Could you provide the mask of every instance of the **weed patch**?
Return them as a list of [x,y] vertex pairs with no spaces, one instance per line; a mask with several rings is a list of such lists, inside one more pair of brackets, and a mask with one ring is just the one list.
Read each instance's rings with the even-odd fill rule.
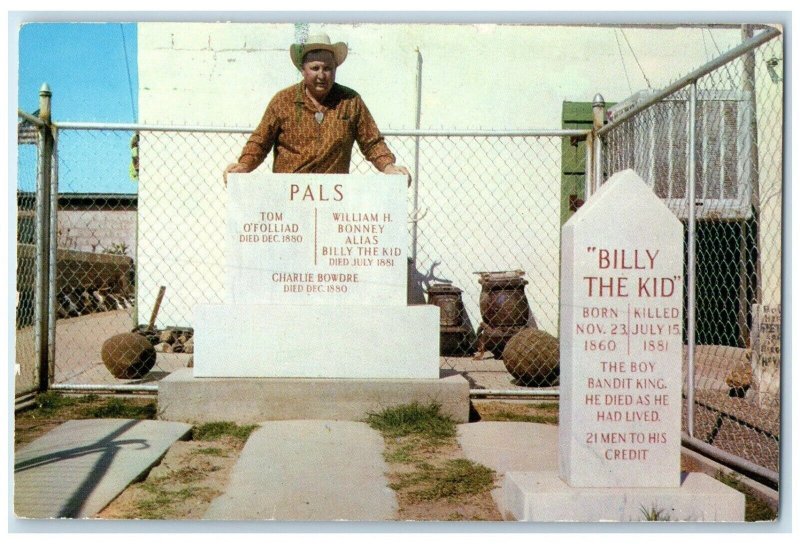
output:
[[215,447],[208,447],[206,448],[200,448],[194,451],[191,455],[202,455],[214,457],[229,457],[229,455],[226,451],[221,448]]
[[415,455],[416,445],[412,443],[405,443],[403,444],[397,444],[396,446],[385,451],[384,456],[385,460],[389,463],[410,464],[416,462],[417,456]]
[[146,482],[141,487],[143,491],[147,492],[147,496],[136,501],[131,516],[136,519],[174,519],[175,506],[192,497],[205,496],[211,492],[208,488],[188,486],[172,490],[165,488],[154,482]]
[[254,430],[258,428],[258,425],[238,425],[232,422],[211,422],[194,427],[192,434],[193,440],[204,441],[211,441],[218,440],[225,437],[229,437],[242,442],[246,441]]
[[400,519],[433,520],[502,520],[489,493],[494,486],[495,472],[487,467],[459,457],[460,451],[456,438],[457,427],[454,421],[441,413],[439,405],[412,403],[369,414],[367,423],[383,435],[386,446],[384,458],[389,465],[388,479],[390,488],[397,493]]
[[393,489],[401,493],[407,493],[411,498],[422,501],[452,500],[489,491],[494,487],[494,471],[482,465],[466,459],[451,459],[438,466],[431,463],[421,463],[413,473],[401,475],[397,482],[393,485]]
[[136,419],[154,419],[156,415],[156,404],[152,402],[143,405],[135,404],[126,401],[126,399],[116,398],[108,398],[105,402],[95,406],[87,407],[86,413],[88,418],[113,418]]
[[232,468],[235,464],[239,449],[244,443],[227,435],[215,442],[179,441],[172,446],[160,463],[149,472],[145,480],[131,485],[99,514],[101,518],[110,519],[201,519],[212,499],[224,491]]
[[652,505],[649,509],[644,506],[640,507],[640,512],[642,513],[644,521],[652,521],[656,522],[663,521],[671,521],[670,516],[665,513],[663,509],[659,509]]
[[448,417],[440,413],[440,405],[433,403],[425,406],[415,402],[411,404],[388,408],[378,413],[370,413],[366,421],[373,429],[377,430],[387,437],[400,437],[412,435],[419,435],[430,440],[442,440],[456,437],[456,424]]

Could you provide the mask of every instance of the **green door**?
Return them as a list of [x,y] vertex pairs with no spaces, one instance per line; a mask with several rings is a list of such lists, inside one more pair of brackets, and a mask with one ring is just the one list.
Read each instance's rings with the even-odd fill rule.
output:
[[[586,139],[568,138],[562,138],[562,157],[560,217],[561,226],[565,223],[574,212],[576,208],[575,204],[578,200],[583,201],[585,197],[584,185],[585,181],[586,153]],[[583,129],[590,130],[592,126],[592,104],[588,102],[570,102],[564,101],[562,107],[562,129]]]

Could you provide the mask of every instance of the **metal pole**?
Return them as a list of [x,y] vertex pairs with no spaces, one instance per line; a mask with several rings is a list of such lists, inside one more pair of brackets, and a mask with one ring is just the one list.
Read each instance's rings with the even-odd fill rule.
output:
[[[412,203],[413,217],[411,239],[412,237],[411,259],[414,266],[416,266],[417,256],[419,210],[418,211],[419,195],[419,166],[420,144],[420,137],[416,135],[414,147],[414,165],[412,197]],[[417,56],[416,89],[415,98],[416,98],[415,111],[415,129],[419,131],[421,124],[422,66],[422,57],[418,47],[416,50]]]
[[594,168],[593,179],[594,186],[593,193],[598,190],[603,181],[602,149],[603,143],[597,132],[603,127],[606,115],[606,107],[604,97],[599,93],[594,96],[592,107],[593,123],[593,135],[595,136],[593,148],[594,154],[594,160],[593,164]]
[[694,437],[695,391],[695,350],[696,332],[695,328],[696,292],[696,181],[696,124],[697,88],[696,81],[690,84],[688,136],[689,155],[688,160],[687,191],[688,210],[687,231],[687,275],[686,279],[687,289],[687,432],[690,437]]
[[[749,125],[747,129],[749,137],[749,146],[747,150],[749,182],[751,191],[751,200],[754,216],[754,230],[753,235],[756,254],[754,293],[752,303],[763,304],[762,285],[760,225],[761,208],[759,166],[756,88],[755,81],[756,73],[756,65],[755,50],[751,50],[743,57],[742,86],[749,110]],[[747,302],[746,289],[739,289],[746,292],[740,295],[740,318],[744,325],[743,334],[749,335],[749,330],[746,326]],[[742,39],[746,42],[752,40],[754,27],[750,25],[742,25]],[[746,245],[745,234],[749,236],[746,220],[742,220],[742,226],[743,233],[741,245]],[[740,283],[750,280],[745,278],[746,271],[741,277]],[[744,261],[740,264],[744,267]]]
[[58,130],[52,129],[52,166],[50,184],[49,252],[48,317],[48,379],[50,384],[54,384],[55,372],[55,356],[56,320],[57,316],[56,307],[57,281],[57,251],[58,239],[57,235],[58,221]]
[[39,114],[40,118],[45,125],[39,130],[39,158],[36,193],[36,272],[35,295],[35,350],[39,373],[39,392],[47,391],[50,382],[48,334],[49,316],[49,289],[50,221],[51,199],[50,188],[52,138],[49,127],[51,119],[51,92],[46,82],[40,89]]
[[140,384],[76,384],[62,383],[52,385],[51,390],[65,391],[67,392],[94,391],[129,392],[158,392],[158,385]]
[[[589,132],[585,129],[539,129],[517,130],[440,130],[428,129],[424,130],[396,129],[380,130],[383,136],[401,136],[412,137],[416,136],[431,137],[555,137],[584,136]],[[182,133],[193,132],[205,132],[217,134],[249,134],[253,133],[253,128],[231,127],[154,125],[125,123],[96,123],[74,122],[61,122],[56,124],[57,128],[63,129],[108,131],[110,130],[162,132]]]
[[593,150],[594,154],[593,163],[594,170],[593,179],[594,188],[593,193],[598,190],[604,181],[603,176],[603,143],[600,137],[596,137]]
[[480,389],[470,389],[469,393],[471,398],[490,397],[525,397],[536,398],[545,397],[549,398],[553,397],[560,398],[560,390],[538,390],[534,389],[528,390],[502,390]]
[[777,489],[779,484],[779,474],[775,471],[770,470],[745,459],[729,453],[714,446],[708,444],[696,438],[682,434],[681,440],[683,445],[688,448],[697,451],[750,477],[755,477],[770,483],[772,488]]
[[584,169],[585,173],[584,188],[584,200],[588,200],[592,194],[594,174],[593,169],[594,169],[593,160],[594,136],[593,132],[586,135],[585,148],[585,165]]

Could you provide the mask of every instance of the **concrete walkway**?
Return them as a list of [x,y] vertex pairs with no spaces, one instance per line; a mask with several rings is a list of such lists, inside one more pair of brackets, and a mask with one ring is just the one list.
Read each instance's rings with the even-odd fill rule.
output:
[[[313,420],[265,422],[249,439],[238,460],[225,493],[212,502],[203,518],[213,520],[395,520],[397,505],[394,493],[388,488],[385,474],[387,469],[383,456],[384,445],[380,434],[360,422]],[[557,427],[532,423],[504,422],[478,422],[458,425],[458,439],[465,457],[494,469],[498,473],[500,486],[492,492],[502,513],[502,484],[505,473],[511,471],[557,470]]]
[[387,469],[383,456],[384,444],[381,435],[364,423],[343,421],[308,420],[266,422],[250,436],[234,468],[226,492],[213,500],[203,518],[213,520],[305,520],[328,521],[337,520],[380,521],[394,519],[398,508],[394,492],[388,488],[385,473]]
[[17,516],[28,518],[80,518],[93,517],[131,483],[142,475],[162,457],[170,446],[189,432],[192,426],[182,423],[142,420],[112,419],[70,420],[15,452],[14,489],[14,510]]
[[[212,501],[204,516],[208,520],[380,521],[396,519],[398,508],[396,498],[386,479],[387,466],[383,457],[384,443],[380,434],[361,422],[315,420],[265,421],[249,438],[232,472],[226,491]],[[15,477],[15,511],[18,516],[36,518],[93,517],[131,483],[157,462],[171,445],[191,429],[188,424],[156,421],[102,419],[69,421],[16,452]],[[504,422],[478,422],[458,425],[458,439],[465,457],[494,469],[498,474],[500,487],[492,493],[502,513],[501,490],[505,472],[557,470],[557,427],[530,423]]]
[[558,426],[521,422],[496,422],[488,421],[458,425],[458,440],[465,458],[484,465],[496,471],[498,477],[497,486],[491,493],[500,513],[505,515],[505,506],[503,502],[503,485],[506,472],[558,471]]

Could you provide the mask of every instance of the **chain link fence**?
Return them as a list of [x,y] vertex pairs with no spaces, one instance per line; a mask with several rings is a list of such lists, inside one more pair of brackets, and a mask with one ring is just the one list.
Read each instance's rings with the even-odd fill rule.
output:
[[16,204],[17,208],[17,256],[16,279],[16,321],[15,325],[16,341],[15,394],[20,395],[35,391],[39,386],[38,364],[36,357],[36,334],[34,326],[35,305],[37,225],[36,220],[36,181],[38,176],[40,144],[38,127],[20,117],[18,124],[18,147]]
[[[684,426],[694,438],[778,473],[780,422],[781,221],[783,100],[782,68],[783,45],[781,38],[770,40],[696,79],[696,85],[680,88],[612,127],[604,137],[604,176],[633,167],[684,223],[686,233],[685,266],[694,269],[694,281],[686,286],[684,335],[687,342],[684,359],[687,403]],[[610,119],[618,119],[643,105],[652,93],[640,93],[608,110]],[[690,174],[693,167],[695,180],[695,222],[690,221]],[[690,142],[692,111],[695,131],[694,150]],[[691,277],[686,267],[684,277]]]
[[[145,387],[190,362],[192,350],[192,309],[196,304],[223,302],[225,195],[221,173],[238,155],[249,134],[246,130],[184,130],[137,126],[137,130],[98,128],[59,127],[59,190],[55,378],[57,386]],[[433,303],[442,306],[442,368],[465,372],[474,389],[526,389],[532,385],[556,385],[555,376],[548,372],[547,381],[530,382],[530,369],[518,372],[502,360],[503,347],[514,334],[527,327],[541,329],[552,342],[557,337],[561,159],[564,136],[544,133],[488,133],[416,135],[387,131],[387,141],[400,163],[416,170],[416,183],[409,191],[409,304]],[[117,373],[102,363],[101,352],[107,339],[124,334],[106,348],[123,354],[136,328],[156,347],[157,355],[150,371]],[[89,168],[99,180],[127,175],[128,160],[112,164],[95,158],[127,153],[134,141],[139,168],[130,195],[76,193],[86,182],[82,174]],[[374,168],[355,153],[351,173],[368,173]],[[272,171],[269,157],[258,171]]]
[[[782,41],[777,38],[697,79],[694,160],[688,144],[692,91],[684,86],[625,120],[624,116],[648,100],[648,93],[633,96],[608,112],[612,123],[603,137],[603,176],[633,167],[687,226],[686,263],[696,262],[695,297],[687,291],[685,316],[695,312],[694,328],[685,326],[686,427],[690,435],[769,470],[778,471],[779,441],[782,131]],[[190,363],[193,348],[192,309],[196,304],[223,301],[225,192],[221,172],[239,155],[250,130],[63,123],[57,129],[58,186],[54,294],[54,383],[56,388],[155,390],[157,380]],[[440,308],[441,368],[464,373],[473,392],[557,394],[560,231],[565,209],[580,205],[573,188],[588,166],[577,142],[587,131],[492,132],[386,131],[387,142],[401,163],[415,173],[409,193],[409,304],[436,303]],[[34,227],[36,146],[21,146],[18,188],[17,361],[37,384],[31,327],[34,260],[25,256]],[[694,164],[696,235],[689,237],[689,171]],[[354,152],[351,173],[373,172],[373,167]],[[122,192],[108,180],[130,179],[130,191]],[[272,171],[269,157],[258,171]]]
[[[528,135],[510,137],[465,136],[455,137],[424,137],[419,139],[419,193],[411,239],[416,238],[410,281],[412,300],[421,301],[423,291],[428,300],[442,307],[440,332],[443,367],[465,372],[472,389],[504,390],[524,389],[541,376],[537,386],[555,386],[557,377],[549,371],[538,377],[539,361],[530,358],[540,350],[534,344],[520,357],[503,357],[505,346],[514,335],[527,328],[541,328],[553,342],[558,334],[558,279],[559,275],[562,142],[565,136]],[[548,361],[551,371],[556,370],[557,354]]]

